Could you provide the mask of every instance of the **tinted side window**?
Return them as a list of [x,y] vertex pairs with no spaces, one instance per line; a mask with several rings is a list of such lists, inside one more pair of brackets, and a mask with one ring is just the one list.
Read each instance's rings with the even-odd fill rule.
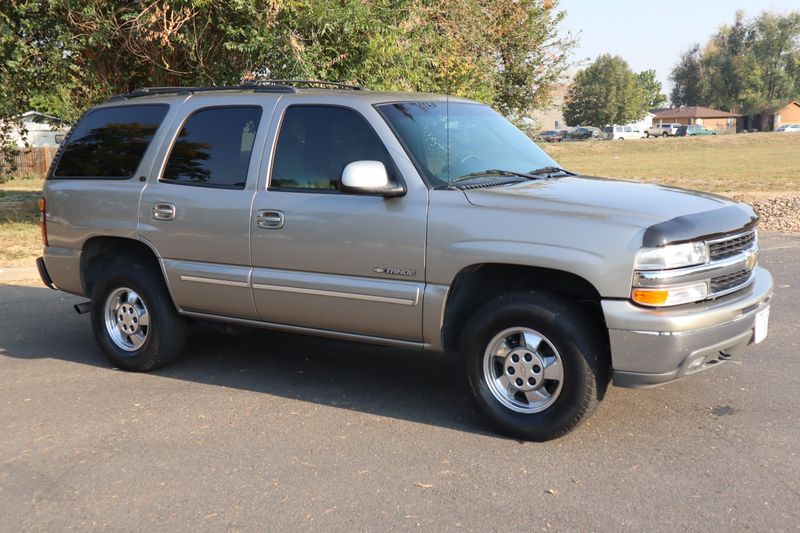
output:
[[166,104],[111,107],[98,109],[87,113],[72,132],[54,171],[51,177],[58,178],[78,177],[85,178],[127,178],[132,177],[153,137],[169,109]]
[[248,170],[254,142],[262,111],[260,106],[232,106],[201,109],[192,114],[182,128],[173,146],[161,179],[172,183],[222,188],[243,189],[246,183]]
[[624,128],[624,132],[630,132],[632,131],[632,127],[630,126],[625,126]]
[[277,144],[270,186],[274,188],[297,189],[336,190],[344,167],[352,161],[371,160],[382,161],[391,177],[393,168],[387,150],[363,117],[355,111],[343,108],[323,106],[294,106],[287,109],[284,116]]

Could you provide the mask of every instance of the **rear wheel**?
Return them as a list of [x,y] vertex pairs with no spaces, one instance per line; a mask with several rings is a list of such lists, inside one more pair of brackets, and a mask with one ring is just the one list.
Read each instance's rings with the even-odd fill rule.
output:
[[478,311],[465,328],[462,349],[470,390],[479,409],[499,431],[512,436],[529,440],[542,441],[559,437],[569,432],[592,414],[607,386],[604,350],[597,328],[581,308],[569,301],[554,295],[529,292],[506,294],[490,302]]
[[663,138],[665,138],[669,137],[669,133],[668,132],[664,132],[662,135]]
[[619,141],[623,141],[624,139],[624,137],[619,137],[618,139]]
[[649,132],[645,132],[645,138],[649,138],[650,135]]
[[112,265],[95,283],[91,297],[91,319],[95,338],[111,362],[117,367],[133,371],[149,371],[170,363],[179,356],[184,346],[186,334],[186,320],[178,314],[169,296],[161,272],[152,266],[133,263]]

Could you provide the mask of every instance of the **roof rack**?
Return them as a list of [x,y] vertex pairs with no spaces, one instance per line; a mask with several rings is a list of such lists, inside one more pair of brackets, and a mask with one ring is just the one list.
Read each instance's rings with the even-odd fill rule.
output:
[[256,92],[279,93],[293,93],[297,91],[297,86],[328,88],[336,89],[365,90],[363,86],[318,80],[289,79],[285,80],[264,79],[266,80],[247,80],[240,85],[224,86],[192,87],[150,87],[138,88],[129,93],[112,96],[109,101],[125,100],[133,98],[156,95],[177,94],[191,94],[202,92],[234,90],[248,90]]
[[363,86],[338,82],[334,82],[319,80],[295,79],[256,79],[243,81],[243,85],[253,85],[261,87],[278,86],[301,86],[327,88],[357,90],[366,90]]
[[138,88],[129,93],[115,95],[108,99],[110,101],[123,100],[140,97],[157,95],[176,94],[192,94],[202,92],[233,90],[247,90],[257,92],[280,93],[292,93],[296,92],[296,88],[286,85],[282,85],[276,84],[266,85],[242,84],[244,85],[226,86],[188,87],[150,87]]

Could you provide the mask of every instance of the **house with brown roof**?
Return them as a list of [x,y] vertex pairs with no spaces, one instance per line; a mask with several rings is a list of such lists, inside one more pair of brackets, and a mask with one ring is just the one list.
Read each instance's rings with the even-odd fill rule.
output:
[[741,115],[725,111],[699,106],[691,106],[687,107],[683,107],[660,110],[654,113],[653,124],[670,123],[677,123],[685,125],[701,125],[708,129],[714,130],[723,133],[735,133],[737,130],[737,120]]

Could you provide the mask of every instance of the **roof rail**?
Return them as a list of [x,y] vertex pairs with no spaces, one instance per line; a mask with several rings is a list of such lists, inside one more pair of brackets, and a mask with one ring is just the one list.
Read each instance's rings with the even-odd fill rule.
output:
[[253,84],[242,84],[244,85],[226,86],[188,87],[150,87],[138,88],[129,93],[115,95],[109,98],[109,101],[125,100],[133,98],[156,95],[177,94],[191,94],[202,92],[233,90],[247,90],[257,92],[282,93],[291,93],[296,92],[295,88],[288,85],[274,84],[259,85]]
[[339,89],[360,90],[367,90],[363,86],[338,82],[334,82],[319,80],[293,79],[256,79],[252,80],[247,80],[242,83],[246,86],[253,85],[261,87],[278,86],[303,86]]

